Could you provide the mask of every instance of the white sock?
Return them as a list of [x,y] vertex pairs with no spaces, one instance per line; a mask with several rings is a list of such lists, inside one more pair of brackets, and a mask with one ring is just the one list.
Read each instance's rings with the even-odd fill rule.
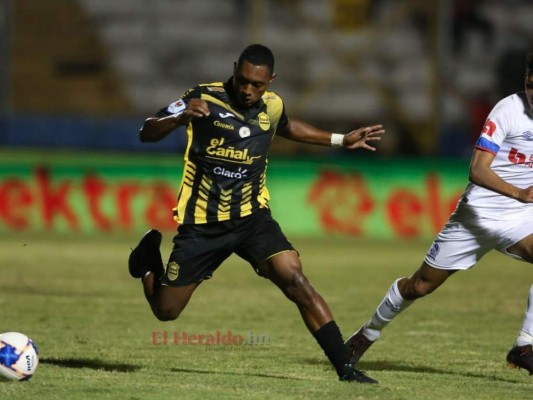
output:
[[520,333],[516,341],[516,346],[533,345],[533,284],[530,288],[529,293],[527,307]]
[[369,321],[365,325],[363,329],[363,333],[369,340],[376,341],[380,336],[381,330],[401,312],[413,303],[413,300],[405,300],[401,295],[398,288],[398,279],[392,284],[384,298],[377,308]]

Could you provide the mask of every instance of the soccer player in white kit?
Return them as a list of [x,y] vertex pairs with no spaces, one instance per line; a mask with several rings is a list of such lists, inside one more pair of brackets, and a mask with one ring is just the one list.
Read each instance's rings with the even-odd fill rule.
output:
[[[469,182],[449,220],[435,238],[418,270],[411,276],[398,279],[394,282],[368,322],[352,335],[346,342],[351,356],[351,362],[355,365],[366,350],[378,339],[383,328],[417,299],[431,293],[446,281],[455,271],[471,269],[488,251],[495,249],[515,259],[533,263],[533,52],[527,55],[526,66],[525,91],[516,93],[502,99],[491,111],[474,149],[469,172]],[[533,286],[530,287],[527,308],[519,335],[507,356],[509,366],[523,368],[533,375]]]

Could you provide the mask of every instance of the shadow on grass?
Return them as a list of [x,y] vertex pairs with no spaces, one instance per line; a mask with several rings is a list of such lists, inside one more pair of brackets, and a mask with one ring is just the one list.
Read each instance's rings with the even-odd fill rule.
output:
[[192,369],[182,368],[172,368],[171,370],[172,372],[187,373],[217,375],[245,376],[258,377],[279,379],[288,380],[309,380],[304,378],[281,375],[270,374],[260,373],[234,372],[215,371]]
[[141,369],[141,367],[135,365],[120,363],[112,363],[97,359],[75,358],[41,358],[38,363],[53,365],[66,368],[86,368],[111,372],[133,372]]
[[392,362],[381,362],[378,361],[374,362],[362,362],[357,364],[357,366],[363,369],[367,368],[373,371],[394,371],[405,372],[426,373],[433,374],[452,375],[489,380],[498,382],[517,383],[516,381],[502,378],[492,375],[487,375],[468,372],[453,371],[438,369],[426,366],[410,366]]
[[[453,371],[433,368],[423,365],[418,366],[401,364],[397,362],[373,361],[361,361],[356,366],[357,369],[367,372],[371,372],[380,371],[406,372],[447,375],[452,375],[489,380],[499,382],[514,383],[518,383],[517,381],[508,379],[500,378],[496,376],[492,376],[467,372]],[[307,359],[306,362],[310,364],[317,364],[317,359]],[[319,363],[327,367],[331,365],[325,360],[320,360]]]

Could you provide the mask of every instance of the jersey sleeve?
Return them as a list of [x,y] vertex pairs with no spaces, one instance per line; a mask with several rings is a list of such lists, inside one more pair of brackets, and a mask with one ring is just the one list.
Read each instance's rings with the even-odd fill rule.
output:
[[189,99],[196,98],[200,98],[200,91],[199,87],[195,87],[186,91],[182,96],[175,101],[168,105],[168,106],[161,109],[156,113],[155,117],[163,117],[180,113],[184,111],[187,107],[187,103]]
[[275,131],[282,129],[288,124],[288,118],[286,114],[284,102],[280,96],[273,92],[268,92],[263,96],[263,100],[267,107],[267,111],[269,115],[271,123],[275,126]]
[[507,97],[499,102],[492,110],[489,114],[479,137],[474,148],[489,152],[493,154],[497,154],[502,143],[512,128],[512,118],[509,117],[513,106],[513,102],[511,97]]
[[285,107],[283,104],[282,112],[280,117],[279,122],[277,126],[277,130],[279,130],[284,128],[287,126],[288,122],[289,121],[285,111]]

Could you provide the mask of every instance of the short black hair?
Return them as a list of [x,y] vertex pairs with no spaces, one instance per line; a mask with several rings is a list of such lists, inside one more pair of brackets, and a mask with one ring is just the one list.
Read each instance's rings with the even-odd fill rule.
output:
[[243,61],[247,61],[254,65],[265,65],[269,67],[271,72],[274,73],[274,56],[271,50],[267,47],[263,45],[259,44],[251,44],[244,49],[240,55],[238,59],[237,66],[241,65]]
[[526,61],[526,73],[528,76],[532,74],[533,74],[533,52],[531,52],[527,54]]

